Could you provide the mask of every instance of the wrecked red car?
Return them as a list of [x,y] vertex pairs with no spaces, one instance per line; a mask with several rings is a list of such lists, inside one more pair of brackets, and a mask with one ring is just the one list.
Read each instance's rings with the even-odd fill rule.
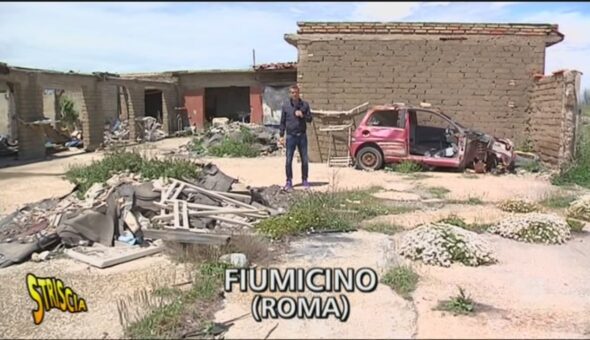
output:
[[429,109],[427,105],[422,105],[418,107],[401,104],[393,104],[373,107],[369,109],[352,135],[350,151],[357,168],[367,170],[377,170],[387,164],[409,161],[418,163],[429,169],[438,168],[451,168],[459,170],[467,168],[473,168],[478,172],[490,172],[513,169],[516,156],[513,143],[507,139],[500,139],[465,127],[437,109]]

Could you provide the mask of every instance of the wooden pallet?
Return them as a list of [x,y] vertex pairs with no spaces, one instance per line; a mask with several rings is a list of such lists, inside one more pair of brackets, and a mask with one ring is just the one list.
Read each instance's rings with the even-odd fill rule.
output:
[[320,131],[329,133],[333,142],[333,133],[347,131],[348,136],[347,141],[347,156],[343,157],[332,156],[333,148],[333,143],[330,143],[328,153],[328,167],[348,167],[352,165],[352,159],[350,155],[350,149],[352,129],[352,124],[348,124],[346,125],[331,125],[321,128],[320,127]]

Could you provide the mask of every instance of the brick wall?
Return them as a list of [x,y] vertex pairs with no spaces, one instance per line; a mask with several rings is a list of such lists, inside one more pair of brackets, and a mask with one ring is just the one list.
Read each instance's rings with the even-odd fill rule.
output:
[[544,69],[545,42],[543,37],[523,39],[512,37],[473,37],[460,41],[442,41],[437,39],[415,40],[349,40],[303,41],[298,43],[299,53],[298,75],[303,97],[315,108],[330,110],[348,109],[367,101],[371,104],[402,102],[416,105],[423,101],[431,103],[465,125],[502,137],[512,138],[519,143],[526,124],[526,108],[528,104],[528,91],[533,83],[532,75]]
[[18,118],[19,158],[25,160],[45,158],[45,142],[44,138],[40,138],[44,133],[42,127],[23,124],[23,122],[30,122],[42,119],[43,103],[43,89],[39,84],[37,75],[33,74],[27,76],[28,79],[24,82],[14,84],[16,103],[16,107]]
[[10,114],[9,115],[10,101],[10,92],[7,84],[0,82],[0,135],[11,135]]
[[579,113],[578,104],[578,98],[580,91],[580,73],[576,71],[558,72],[537,80],[531,90],[530,113],[530,135],[534,150],[545,163],[557,166],[562,166],[572,159],[575,149],[575,144]]

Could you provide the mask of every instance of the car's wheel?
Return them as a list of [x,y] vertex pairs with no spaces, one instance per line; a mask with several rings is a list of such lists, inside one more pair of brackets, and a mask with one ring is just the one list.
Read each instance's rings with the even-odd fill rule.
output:
[[375,170],[380,169],[383,165],[383,157],[381,153],[377,148],[369,146],[364,147],[357,153],[356,162],[358,168],[364,170]]

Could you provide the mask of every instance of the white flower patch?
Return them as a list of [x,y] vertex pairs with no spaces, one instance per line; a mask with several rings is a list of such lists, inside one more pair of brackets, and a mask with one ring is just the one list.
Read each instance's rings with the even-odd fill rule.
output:
[[507,212],[522,213],[528,213],[538,211],[540,210],[538,205],[532,201],[515,199],[509,199],[502,202],[498,204],[498,208],[502,210]]
[[571,203],[567,211],[567,217],[582,220],[590,223],[590,196],[586,196],[578,199]]
[[560,244],[566,242],[571,236],[570,228],[564,219],[559,216],[552,214],[532,213],[520,214],[511,216],[488,229],[489,232],[497,234],[503,237],[525,242],[553,244]]
[[415,229],[410,231],[402,238],[400,243],[399,254],[413,260],[419,260],[426,264],[448,267],[453,263],[459,262],[469,266],[476,266],[484,264],[488,264],[496,262],[488,245],[478,234],[446,223],[438,222],[420,226]]

